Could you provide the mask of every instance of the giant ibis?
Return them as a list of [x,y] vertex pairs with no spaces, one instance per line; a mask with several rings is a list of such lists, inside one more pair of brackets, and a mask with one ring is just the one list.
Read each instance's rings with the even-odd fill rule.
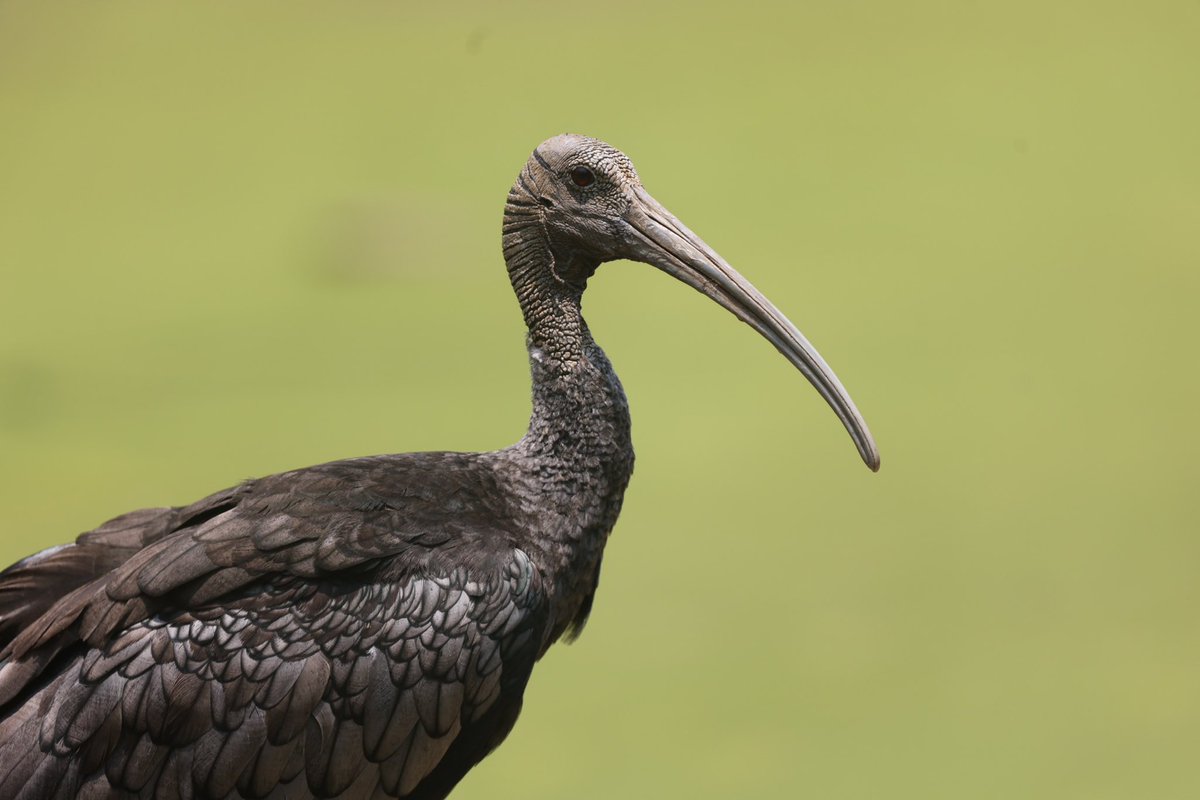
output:
[[0,573],[0,797],[10,800],[57,798],[441,798],[512,730],[533,665],[557,639],[577,636],[591,609],[605,542],[616,521],[634,462],[627,402],[620,383],[581,315],[581,294],[599,264],[617,259],[645,261],[705,294],[757,330],[803,373],[841,419],[867,466],[877,470],[880,458],[866,424],[834,373],[795,327],[743,277],[645,191],[628,157],[600,140],[561,134],[537,146],[508,194],[503,223],[503,254],[527,327],[533,401],[528,433],[510,448],[484,453],[432,452],[355,458],[247,481],[185,507],[135,510],[80,536],[74,543],[37,553]]

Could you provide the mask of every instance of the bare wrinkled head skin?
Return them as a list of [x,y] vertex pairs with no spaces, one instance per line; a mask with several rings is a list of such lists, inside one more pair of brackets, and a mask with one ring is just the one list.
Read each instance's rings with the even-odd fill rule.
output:
[[534,151],[522,175],[523,186],[542,208],[542,219],[552,239],[567,242],[584,251],[598,262],[628,257],[622,220],[635,202],[635,192],[641,189],[641,183],[631,161],[624,153],[601,141],[576,134],[563,134],[544,141]]
[[564,134],[548,139],[535,149],[510,193],[509,214],[526,218],[537,216],[537,227],[554,256],[554,279],[582,285],[600,263],[622,258],[650,264],[703,293],[755,329],[804,374],[844,423],[865,463],[873,470],[879,469],[879,452],[862,416],[832,370],[796,327],[770,302],[722,258],[646,192],[628,156],[602,141],[575,134]]

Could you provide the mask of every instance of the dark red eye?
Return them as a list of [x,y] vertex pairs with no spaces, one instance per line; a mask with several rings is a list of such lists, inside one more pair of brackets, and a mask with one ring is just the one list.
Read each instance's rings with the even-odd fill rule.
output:
[[594,173],[588,168],[584,166],[578,166],[571,169],[570,174],[572,180],[578,187],[587,187],[594,183],[595,179]]

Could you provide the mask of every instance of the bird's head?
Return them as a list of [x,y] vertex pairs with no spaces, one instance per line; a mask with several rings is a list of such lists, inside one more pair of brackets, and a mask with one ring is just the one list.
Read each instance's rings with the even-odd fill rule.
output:
[[506,250],[508,234],[524,237],[530,229],[552,252],[553,280],[581,287],[600,263],[620,259],[639,261],[655,267],[703,293],[756,330],[776,347],[813,385],[845,425],[865,463],[873,470],[879,469],[879,452],[864,420],[834,372],[798,329],[744,277],[645,191],[629,157],[602,141],[574,134],[563,134],[546,140],[535,149],[510,193],[506,227]]
[[601,141],[573,134],[564,134],[547,140],[535,149],[522,176],[533,198],[538,204],[547,235],[563,251],[579,251],[580,261],[590,261],[594,264],[629,257],[625,233],[627,215],[637,204],[637,192],[643,192],[636,170],[625,154]]

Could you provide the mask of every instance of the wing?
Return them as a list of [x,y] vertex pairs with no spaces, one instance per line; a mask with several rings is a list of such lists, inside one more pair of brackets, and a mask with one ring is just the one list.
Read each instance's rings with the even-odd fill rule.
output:
[[525,683],[546,637],[546,609],[539,579],[527,555],[512,546],[490,504],[497,496],[475,470],[449,456],[439,471],[422,463],[424,480],[396,491],[397,468],[372,460],[345,462],[285,480],[284,475],[240,488],[186,526],[158,538],[107,574],[77,588],[21,632],[0,657],[0,776],[0,796],[18,798],[142,796],[147,797],[443,797],[468,769],[503,739],[517,717]]
[[[182,509],[157,508],[135,511],[116,518],[93,531],[81,535],[75,543],[51,548],[27,558],[0,572],[0,652],[6,647],[20,631],[29,626],[66,594],[118,568],[137,552],[175,530],[188,525],[188,518],[181,519]],[[219,504],[226,498],[217,494],[191,509],[193,515],[204,512],[211,503]]]

